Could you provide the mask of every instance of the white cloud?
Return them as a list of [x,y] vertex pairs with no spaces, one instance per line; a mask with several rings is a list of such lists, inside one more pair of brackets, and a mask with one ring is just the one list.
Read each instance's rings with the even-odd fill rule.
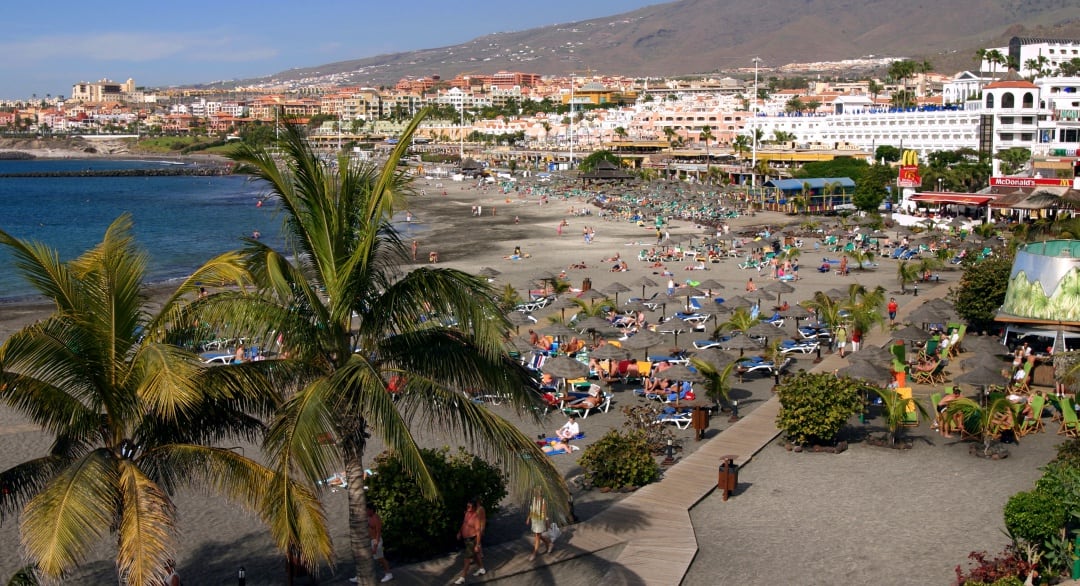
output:
[[0,54],[9,56],[6,62],[20,61],[24,64],[36,62],[65,60],[143,63],[164,60],[187,62],[251,62],[274,58],[279,54],[278,50],[264,45],[252,39],[242,38],[217,31],[197,34],[120,32],[90,33],[83,35],[52,35],[23,40],[0,41]]

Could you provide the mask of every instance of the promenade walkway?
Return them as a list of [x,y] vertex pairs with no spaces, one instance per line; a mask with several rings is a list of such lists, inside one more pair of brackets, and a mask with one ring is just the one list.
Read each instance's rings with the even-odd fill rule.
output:
[[[689,511],[716,488],[721,457],[734,455],[736,464],[742,467],[781,433],[774,422],[781,406],[775,395],[664,472],[662,481],[641,488],[588,520],[567,528],[552,554],[543,557],[544,563],[527,561],[532,541],[523,539],[484,549],[488,575],[468,580],[475,582],[517,578],[530,583],[554,583],[555,565],[583,556],[598,554],[607,560],[603,584],[648,585],[675,585],[681,582],[699,550]],[[394,569],[397,582],[423,584],[450,583],[459,575],[461,565],[457,555]],[[926,301],[946,294],[948,287],[933,287],[915,299],[909,298],[898,312],[898,322]],[[826,355],[812,370],[816,372],[829,372],[847,365],[847,361],[835,353]],[[888,333],[874,330],[863,343],[882,345],[890,339]],[[537,580],[528,580],[524,574],[543,570],[549,574]],[[731,506],[738,506],[737,491],[730,501]]]

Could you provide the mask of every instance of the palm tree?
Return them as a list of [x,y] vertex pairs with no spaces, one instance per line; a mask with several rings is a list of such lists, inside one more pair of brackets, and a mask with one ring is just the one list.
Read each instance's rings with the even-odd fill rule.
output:
[[672,127],[668,126],[664,127],[662,131],[665,137],[669,144],[670,149],[674,147],[674,143],[676,132]]
[[627,130],[623,126],[619,126],[614,129],[613,133],[621,139],[619,140],[624,140],[627,138],[628,134]]
[[1000,50],[994,49],[983,52],[983,57],[991,66],[992,76],[995,81],[997,80],[996,74],[998,65],[1006,64],[1007,58]]
[[741,157],[743,154],[751,149],[751,137],[746,135],[737,135],[732,142],[732,146],[736,153]]
[[[266,181],[270,193],[281,202],[289,241],[295,248],[288,255],[251,240],[244,252],[259,293],[237,296],[234,303],[221,305],[233,321],[280,331],[294,361],[306,369],[295,394],[281,407],[268,435],[268,450],[282,472],[303,473],[310,481],[326,477],[337,457],[342,461],[348,484],[350,539],[359,583],[374,582],[366,519],[363,471],[368,425],[400,459],[428,497],[437,498],[439,491],[423,462],[412,430],[421,425],[460,437],[473,450],[508,473],[519,495],[540,486],[557,516],[565,515],[568,492],[559,474],[536,444],[506,420],[465,397],[459,389],[481,388],[504,397],[521,412],[535,413],[525,371],[507,356],[501,341],[508,327],[485,280],[453,269],[424,267],[402,274],[399,267],[408,264],[409,252],[390,220],[409,192],[405,176],[396,169],[426,111],[421,113],[404,129],[399,144],[381,168],[340,158],[335,166],[320,159],[296,128],[290,128],[280,147],[282,164],[264,149],[242,147],[229,156],[238,163],[237,171]],[[392,375],[405,378],[404,391],[394,398],[385,388]],[[327,433],[336,440],[336,447],[316,440]]]
[[896,390],[889,388],[882,388],[870,385],[869,390],[882,399],[882,406],[886,417],[889,445],[895,445],[902,436],[907,418],[907,413],[913,410],[917,412],[921,418],[933,419],[932,415],[924,405],[913,397],[902,397]]
[[906,284],[916,282],[921,276],[917,265],[905,260],[899,263],[897,269],[897,279],[901,286],[901,294],[906,293]]
[[0,399],[55,437],[48,454],[0,472],[0,521],[19,514],[22,545],[41,576],[52,582],[74,571],[110,532],[116,539],[116,569],[123,584],[146,585],[163,583],[165,561],[175,555],[177,511],[172,497],[178,488],[210,489],[254,511],[269,525],[274,541],[283,552],[294,546],[303,559],[314,562],[328,561],[332,553],[321,507],[313,491],[228,448],[211,447],[230,439],[256,439],[264,429],[258,418],[269,416],[277,400],[258,390],[268,388],[263,373],[269,363],[216,367],[203,366],[198,356],[167,341],[167,329],[188,309],[185,299],[196,296],[199,281],[235,281],[243,276],[232,253],[214,258],[183,282],[156,314],[144,308],[147,257],[133,244],[131,218],[125,214],[111,224],[99,245],[71,261],[61,262],[57,252],[41,244],[20,240],[0,231],[0,242],[13,256],[19,271],[36,290],[57,305],[54,314],[13,334],[0,348]]
[[731,386],[730,376],[737,366],[738,361],[732,361],[722,368],[691,356],[690,361],[695,368],[706,380],[707,388],[706,395],[713,400],[716,405],[725,404],[731,404],[729,395]]
[[886,324],[882,310],[885,304],[885,288],[880,286],[873,289],[868,289],[864,286],[854,282],[848,288],[848,297],[842,305],[849,314],[848,318],[851,322],[854,329],[867,334],[874,325],[878,325],[884,328]]
[[707,165],[706,174],[708,178],[709,172],[711,169],[710,142],[714,137],[710,126],[706,125],[701,130],[699,134],[700,140],[704,141],[706,152],[706,167]]

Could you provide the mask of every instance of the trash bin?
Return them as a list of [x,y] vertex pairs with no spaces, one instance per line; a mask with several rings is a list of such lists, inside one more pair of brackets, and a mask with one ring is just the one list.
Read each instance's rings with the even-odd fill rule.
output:
[[734,463],[737,457],[734,455],[727,455],[721,457],[718,480],[718,489],[722,491],[722,500],[726,501],[731,494],[735,492],[738,481],[738,466]]
[[582,291],[586,291],[591,290],[592,286],[591,278],[583,278]]
[[708,409],[700,406],[698,407],[694,407],[691,417],[691,425],[695,432],[695,440],[699,441],[703,438],[704,432],[709,427],[709,417],[710,413]]

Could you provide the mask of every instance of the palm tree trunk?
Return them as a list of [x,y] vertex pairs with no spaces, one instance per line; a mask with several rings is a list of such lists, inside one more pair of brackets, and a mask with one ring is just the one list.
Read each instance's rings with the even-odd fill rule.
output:
[[361,424],[359,431],[360,436],[342,440],[342,455],[347,483],[350,546],[354,558],[356,583],[362,585],[373,585],[377,583],[367,520],[364,469],[363,464],[364,430]]

